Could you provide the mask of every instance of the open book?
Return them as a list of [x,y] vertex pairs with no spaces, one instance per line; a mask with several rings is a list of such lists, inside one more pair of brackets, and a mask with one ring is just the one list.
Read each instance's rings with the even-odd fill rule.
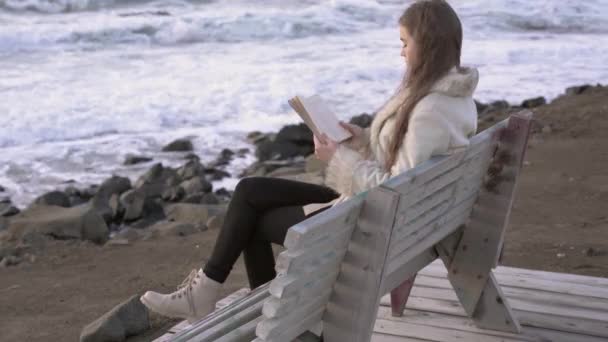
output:
[[321,97],[317,95],[309,97],[297,96],[289,100],[288,101],[290,105],[300,116],[311,130],[315,136],[320,137],[325,134],[331,139],[337,142],[341,142],[351,137],[351,133],[341,126],[338,119]]

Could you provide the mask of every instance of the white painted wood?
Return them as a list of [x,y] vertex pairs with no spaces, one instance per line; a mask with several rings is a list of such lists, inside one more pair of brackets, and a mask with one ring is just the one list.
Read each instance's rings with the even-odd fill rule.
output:
[[[323,319],[324,325],[324,336],[327,341],[369,341],[373,328],[373,323],[381,294],[379,293],[390,235],[394,222],[395,212],[398,205],[399,196],[393,191],[379,187],[369,191],[359,217],[346,255],[343,261],[342,271],[338,276],[330,302],[327,306]],[[358,300],[352,301],[345,301],[340,298],[348,295],[348,289],[354,289],[359,296]],[[356,273],[348,274],[348,267],[360,270]]]
[[273,297],[268,298],[264,304],[263,313],[266,318],[274,318],[283,317],[299,307],[298,306],[303,305],[316,298],[327,295],[332,292],[332,286],[336,279],[336,275],[324,277],[320,282],[316,282],[313,286],[303,288],[297,295],[291,296],[284,299]]

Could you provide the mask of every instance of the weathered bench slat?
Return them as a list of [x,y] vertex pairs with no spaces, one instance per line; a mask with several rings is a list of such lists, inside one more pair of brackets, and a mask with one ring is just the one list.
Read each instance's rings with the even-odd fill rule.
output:
[[304,304],[313,299],[324,294],[326,292],[331,292],[332,286],[335,281],[337,274],[329,274],[318,280],[314,280],[310,279],[311,285],[303,286],[296,295],[288,297],[287,299],[282,299],[274,297],[267,298],[263,308],[263,314],[268,318],[273,318],[282,317],[291,312],[299,306]]
[[331,211],[325,211],[291,227],[288,231],[284,243],[285,248],[293,251],[298,250],[312,246],[317,242],[321,240],[331,232],[331,229],[353,227],[355,223],[364,200],[364,196],[360,195],[353,198],[348,201],[333,207]]
[[300,276],[290,274],[276,277],[270,284],[269,290],[271,295],[276,298],[282,298],[296,294],[302,288],[311,282],[311,279],[315,279],[315,277],[326,277],[337,276],[340,264],[342,260],[336,259],[323,261],[326,262],[321,264],[313,272],[304,272],[300,274]]
[[437,217],[411,233],[408,237],[399,241],[390,252],[387,264],[387,276],[389,275],[401,265],[405,263],[410,258],[422,251],[433,246],[442,240],[444,236],[449,235],[466,222],[476,198],[473,194],[443,215]]
[[[354,284],[351,279],[346,283],[344,277],[338,276],[332,297],[340,295],[341,283],[345,282],[345,287],[356,287],[360,289],[361,299],[347,303],[337,303],[331,300],[324,315],[324,335],[327,341],[369,341],[371,335],[381,293],[379,293],[387,250],[399,197],[395,192],[378,187],[369,191],[351,240],[351,248],[347,251],[347,255],[357,253],[357,257],[349,258],[345,257],[343,264],[348,264],[350,261],[352,266],[360,268]],[[341,322],[349,322],[350,328],[344,329]],[[357,265],[351,262],[357,261]]]
[[[224,326],[224,323],[228,321],[233,317],[239,313],[246,310],[251,307],[256,307],[259,311],[261,313],[263,302],[269,295],[268,288],[268,284],[267,284],[254,290],[247,296],[237,300],[230,305],[222,309],[216,311],[202,320],[193,325],[190,329],[182,331],[174,336],[173,341],[178,342],[187,341],[191,341],[204,332],[216,326]],[[244,324],[248,322],[241,322]]]
[[[483,277],[496,265],[504,236],[505,229],[510,211],[516,184],[516,177],[522,164],[530,128],[531,112],[512,115],[508,122],[508,126],[499,132],[500,144],[492,165],[489,170],[490,177],[486,182],[482,190],[482,194],[486,194],[490,197],[494,196],[508,198],[507,205],[497,209],[502,213],[490,223],[477,221],[476,214],[488,209],[488,201],[479,201],[471,216],[471,221],[465,229],[452,260],[447,265],[450,271],[449,278],[463,304],[464,308],[470,315],[474,313],[483,291],[488,289],[488,278]],[[507,172],[512,175],[506,178],[503,172]],[[507,309],[506,315],[511,316]],[[508,320],[514,320],[510,316]],[[480,259],[481,255],[486,256]],[[496,324],[500,324],[497,320]]]
[[305,331],[308,330],[315,325],[313,324],[307,326],[303,324],[303,320],[311,316],[323,311],[331,293],[331,289],[328,289],[328,291],[320,296],[300,306],[285,316],[280,318],[270,318],[264,317],[263,321],[258,324],[256,331],[256,336],[265,341],[269,341],[276,340],[278,336],[282,336],[285,338],[286,333],[285,330],[286,327],[296,327],[298,328],[293,330],[295,335],[288,337],[293,339]]

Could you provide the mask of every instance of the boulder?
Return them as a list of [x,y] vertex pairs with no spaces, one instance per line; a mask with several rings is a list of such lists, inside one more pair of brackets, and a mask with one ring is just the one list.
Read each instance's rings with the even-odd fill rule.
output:
[[204,204],[206,204],[215,205],[220,203],[219,199],[212,193],[207,193],[205,194],[204,194],[199,203]]
[[544,105],[547,103],[545,98],[543,97],[537,97],[535,98],[527,99],[522,102],[521,107],[531,109],[529,108],[534,108],[539,106]]
[[163,153],[164,152],[184,152],[193,151],[193,145],[191,141],[187,139],[177,139],[168,144],[162,148]]
[[8,228],[9,222],[8,218],[7,218],[0,216],[0,232],[1,232]]
[[133,222],[129,222],[129,226],[134,228],[141,229],[146,228],[154,224],[159,221],[163,220],[166,218],[163,207],[161,204],[161,200],[157,198],[146,198],[144,202],[143,209],[142,217],[136,221]]
[[204,224],[199,224],[195,225],[190,223],[176,222],[158,222],[149,229],[156,231],[159,236],[185,236],[193,234],[198,233],[207,229]]
[[311,131],[306,124],[302,123],[295,125],[287,125],[282,128],[277,134],[274,140],[276,143],[289,142],[294,143],[298,145],[314,145],[313,135]]
[[165,190],[162,195],[162,199],[169,202],[177,202],[183,199],[186,194],[184,189],[179,186],[175,186],[177,187],[172,187]]
[[51,191],[36,198],[33,202],[34,204],[41,205],[66,207],[70,207],[71,205],[69,196],[65,193],[60,191]]
[[165,215],[168,221],[174,222],[189,223],[195,226],[205,225],[208,219],[209,211],[207,206],[199,204],[181,203],[176,203],[165,206]]
[[148,162],[153,160],[153,158],[149,157],[131,154],[127,154],[125,157],[124,163],[122,164],[127,165],[134,165],[136,164]]
[[98,243],[103,243],[108,239],[109,231],[105,222],[94,209],[87,205],[69,208],[53,206],[36,205],[29,208],[15,217],[11,219],[8,231],[11,239],[15,240],[20,239],[30,233],[38,233],[50,236],[57,239],[76,239],[89,240]]
[[160,197],[168,187],[171,187],[179,184],[180,178],[175,170],[168,167],[164,167],[160,162],[151,167],[148,171],[137,180],[134,187],[144,192],[146,197]]
[[5,189],[1,184],[0,187],[0,192],[5,192],[6,191],[6,187]]
[[180,185],[184,190],[186,196],[192,195],[198,193],[207,193],[212,191],[212,184],[203,177],[199,176],[185,181],[180,184]]
[[127,337],[137,335],[149,329],[149,314],[147,308],[139,301],[139,295],[135,295],[130,298],[85,327],[82,331],[80,337],[80,342],[105,342],[124,341]]
[[203,175],[205,169],[203,165],[197,160],[190,160],[182,166],[176,170],[177,175],[179,176],[181,180],[187,180],[199,176]]
[[314,144],[297,144],[293,142],[286,142],[268,141],[259,144],[256,150],[256,156],[259,161],[276,160],[283,160],[293,158],[299,156],[308,156],[314,152]]
[[223,149],[220,153],[220,154],[212,164],[215,167],[228,165],[232,160],[235,153],[231,150],[229,149]]
[[69,206],[71,207],[79,205],[85,203],[92,198],[92,196],[89,192],[85,191],[79,189],[74,186],[69,186],[65,188],[64,193],[68,196],[70,204]]
[[128,222],[136,220],[142,217],[143,213],[144,205],[144,201],[146,200],[145,193],[140,190],[136,189],[134,190],[130,190],[122,194],[119,201],[120,205],[124,208],[124,213],[123,220]]
[[120,230],[115,234],[112,237],[112,239],[116,239],[125,240],[131,243],[135,241],[140,239],[142,234],[139,231],[139,230],[128,227],[125,228]]
[[593,87],[592,86],[587,84],[585,85],[569,87],[565,90],[566,95],[577,95],[582,94],[589,89]]
[[115,175],[105,180],[99,187],[95,195],[98,196],[105,196],[109,200],[112,194],[121,194],[126,191],[131,189],[132,187],[130,179],[125,177],[121,177]]
[[19,214],[20,210],[17,207],[13,205],[11,200],[7,198],[5,198],[0,200],[0,217],[8,217],[13,216]]
[[205,171],[205,175],[206,175],[213,181],[217,181],[222,179],[225,178],[231,177],[230,173],[227,172],[216,168],[206,168]]
[[21,257],[14,255],[10,255],[1,259],[0,264],[0,268],[4,268],[6,267],[13,266],[17,265],[23,261]]
[[184,157],[184,159],[189,160],[194,160],[199,161],[200,159],[200,157],[196,154],[192,152],[187,154]]
[[350,119],[349,123],[365,128],[370,127],[373,120],[373,116],[369,114],[365,113],[356,116],[354,116]]

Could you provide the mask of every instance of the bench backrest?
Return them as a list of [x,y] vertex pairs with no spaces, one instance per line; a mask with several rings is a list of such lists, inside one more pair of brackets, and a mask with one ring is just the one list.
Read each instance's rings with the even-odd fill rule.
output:
[[[255,332],[256,341],[292,341],[308,330],[316,330],[322,322],[325,341],[370,341],[380,298],[440,256],[448,266],[465,263],[471,270],[458,275],[455,269],[450,269],[450,280],[467,312],[473,312],[484,291],[494,302],[502,293],[491,282],[479,275],[495,266],[512,200],[514,185],[523,156],[529,127],[530,113],[523,114],[497,124],[472,138],[468,148],[448,156],[437,157],[339,205],[290,228],[285,239],[286,250],[279,255],[276,266],[278,276],[267,285],[254,291],[253,298],[245,298],[198,323],[188,334],[182,333],[177,340],[190,341],[252,341]],[[470,262],[471,256],[464,251],[454,253],[461,240],[489,255],[483,262]],[[524,133],[515,135],[514,141],[508,137],[522,119],[528,124]],[[495,230],[475,223],[489,218]],[[496,320],[490,319],[489,328],[503,329],[492,324]],[[474,270],[478,274],[474,280],[468,278]],[[463,232],[465,224],[473,227]],[[475,239],[484,241],[480,247]],[[504,314],[499,321],[505,323]]]

